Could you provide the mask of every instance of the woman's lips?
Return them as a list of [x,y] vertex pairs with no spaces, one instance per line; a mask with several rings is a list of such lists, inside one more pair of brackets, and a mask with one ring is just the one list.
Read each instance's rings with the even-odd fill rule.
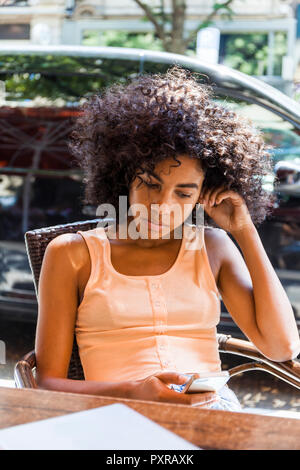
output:
[[158,224],[154,222],[152,222],[148,219],[142,219],[145,220],[147,223],[149,228],[160,229],[158,228],[166,227],[170,227],[164,224]]

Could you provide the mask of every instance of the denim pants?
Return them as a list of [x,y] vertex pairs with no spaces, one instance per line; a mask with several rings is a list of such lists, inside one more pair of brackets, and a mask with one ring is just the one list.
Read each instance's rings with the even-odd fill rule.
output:
[[[204,407],[207,409],[227,410],[230,411],[238,411],[242,410],[241,405],[235,393],[229,388],[226,383],[217,393],[219,398],[218,401],[214,402],[210,405],[209,404]],[[170,388],[180,393],[184,385],[171,384]]]
[[229,388],[227,384],[226,384],[218,391],[219,399],[219,400],[215,402],[210,405],[208,405],[208,409],[226,410],[229,411],[241,411],[242,407],[235,393]]

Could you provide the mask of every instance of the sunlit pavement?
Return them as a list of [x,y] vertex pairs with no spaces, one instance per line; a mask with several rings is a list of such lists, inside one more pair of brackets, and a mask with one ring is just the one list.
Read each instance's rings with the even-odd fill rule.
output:
[[[262,371],[249,371],[234,377],[229,381],[228,385],[236,394],[244,410],[248,412],[252,410],[257,411],[270,410],[276,416],[286,415],[292,417],[300,417],[300,390],[297,389],[269,374]],[[11,322],[0,320],[0,340],[4,341],[6,348],[6,364],[0,365],[0,386],[14,386],[13,378],[14,366],[18,359],[34,348],[35,325],[26,323]],[[227,354],[221,353],[221,358],[224,370],[230,368],[242,363],[249,362],[249,359],[239,357]]]

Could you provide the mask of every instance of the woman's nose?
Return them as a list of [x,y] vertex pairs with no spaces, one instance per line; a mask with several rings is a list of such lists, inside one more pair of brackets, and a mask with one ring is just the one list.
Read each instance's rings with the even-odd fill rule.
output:
[[166,213],[170,213],[172,211],[172,207],[174,204],[172,201],[168,202],[160,200],[157,201],[153,202],[152,202],[151,206],[152,206],[154,211],[155,209],[157,213],[158,212],[162,214]]
[[161,222],[162,223],[166,223],[172,218],[176,215],[177,216],[179,210],[181,216],[181,208],[176,204],[171,202],[169,203],[164,202],[160,203],[157,203],[160,205],[158,206],[151,207],[152,215],[152,217],[156,220]]
[[167,208],[173,204],[174,204],[175,200],[174,199],[174,195],[172,191],[168,190],[162,190],[158,192],[157,192],[153,198],[152,202],[153,204],[157,204],[162,207]]

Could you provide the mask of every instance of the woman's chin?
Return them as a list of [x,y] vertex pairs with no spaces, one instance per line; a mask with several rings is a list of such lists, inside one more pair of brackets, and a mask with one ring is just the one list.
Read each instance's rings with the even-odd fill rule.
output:
[[142,238],[152,239],[156,239],[164,237],[165,238],[170,238],[170,236],[171,230],[169,226],[164,225],[160,225],[152,223],[146,220],[144,221],[145,220],[139,222],[138,230]]

